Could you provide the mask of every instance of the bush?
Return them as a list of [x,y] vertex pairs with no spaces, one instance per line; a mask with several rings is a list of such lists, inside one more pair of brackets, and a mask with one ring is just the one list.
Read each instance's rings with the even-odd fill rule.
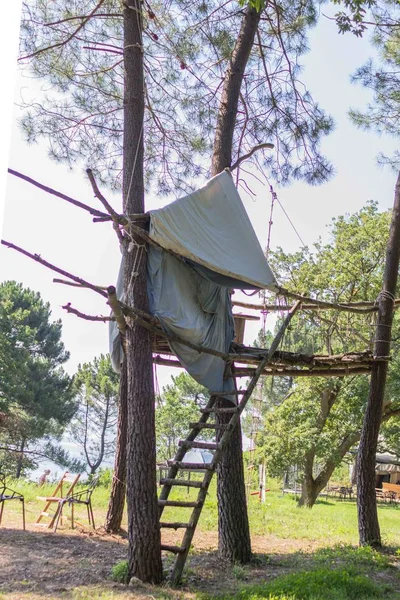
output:
[[111,576],[112,580],[117,582],[119,583],[123,583],[127,584],[128,582],[128,560],[118,562],[118,563],[112,567],[111,574]]

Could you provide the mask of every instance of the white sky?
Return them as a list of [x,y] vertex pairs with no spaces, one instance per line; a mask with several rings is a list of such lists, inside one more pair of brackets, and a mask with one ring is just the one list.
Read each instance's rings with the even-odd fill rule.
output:
[[[7,10],[7,26],[3,28],[0,44],[2,79],[8,82],[0,97],[1,138],[0,199],[0,228],[1,232],[2,203],[5,199],[4,223],[2,237],[35,253],[66,270],[101,285],[115,283],[119,262],[118,244],[111,226],[106,224],[93,224],[90,215],[11,176],[5,177],[7,165],[45,184],[93,206],[98,206],[80,168],[71,170],[47,158],[45,142],[30,147],[23,141],[16,124],[19,109],[11,110],[16,80],[15,99],[20,97],[21,78],[15,76],[20,7],[9,4]],[[351,35],[339,36],[334,23],[322,18],[320,24],[310,35],[310,52],[302,61],[305,66],[303,79],[323,108],[335,118],[336,130],[323,141],[323,150],[335,166],[336,176],[326,185],[311,188],[305,184],[297,183],[288,188],[276,188],[280,199],[305,243],[311,244],[320,236],[327,237],[326,226],[334,216],[358,210],[370,199],[378,200],[382,210],[392,206],[395,175],[376,166],[376,156],[380,150],[389,154],[396,144],[393,140],[357,130],[349,121],[347,114],[349,106],[364,107],[369,98],[368,92],[349,83],[349,77],[372,53],[367,39],[360,40]],[[68,302],[83,311],[92,314],[109,314],[104,299],[94,293],[53,284],[52,279],[57,275],[18,253],[0,247],[0,280],[14,279],[41,293],[43,298],[51,303],[54,319],[63,318],[63,340],[72,357],[65,367],[72,374],[78,365],[108,350],[106,325],[82,321],[62,310],[61,306]],[[242,198],[263,248],[266,244],[270,202],[269,192],[259,184],[249,182],[257,194],[256,200],[242,193]],[[271,246],[281,245],[287,252],[298,249],[299,241],[278,205],[275,212]],[[165,205],[166,199],[147,198],[147,210]],[[158,368],[158,379],[161,386],[169,381],[169,370]],[[246,342],[251,343],[257,334],[258,324],[250,324]],[[107,193],[108,200],[119,210],[120,198]],[[23,79],[23,86],[30,86],[30,80]]]

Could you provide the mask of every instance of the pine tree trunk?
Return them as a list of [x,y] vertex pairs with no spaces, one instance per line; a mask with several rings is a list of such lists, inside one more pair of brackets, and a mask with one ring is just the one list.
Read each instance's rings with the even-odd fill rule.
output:
[[126,491],[127,443],[127,375],[126,360],[124,360],[121,371],[119,390],[118,415],[116,449],[114,468],[110,499],[104,527],[108,533],[118,533],[121,528]]
[[[230,561],[247,562],[251,559],[251,544],[247,511],[243,463],[241,426],[240,422],[234,431],[217,470],[218,523],[219,537],[219,554]],[[248,7],[245,11],[235,47],[233,51],[230,64],[226,72],[218,115],[214,143],[212,163],[212,174],[216,175],[232,164],[232,156],[233,138],[235,129],[240,91],[246,66],[253,44],[259,21],[260,15],[255,9]],[[219,421],[224,418],[220,414]]]
[[[359,539],[361,545],[381,546],[381,538],[376,504],[375,483],[375,463],[379,431],[381,422],[388,365],[387,361],[381,361],[373,364],[372,369],[369,395],[359,447],[358,458],[357,486]],[[382,291],[378,300],[378,314],[374,350],[374,356],[385,357],[390,354],[391,330],[393,318],[393,301],[395,297],[400,257],[400,171],[395,190],[395,197],[386,256],[385,268]]]
[[[247,563],[251,558],[251,544],[246,500],[242,445],[242,434],[240,420],[233,432],[223,457],[217,468],[218,529],[219,533],[218,550],[220,555],[231,562]],[[220,424],[229,422],[229,415],[220,414],[217,420]],[[219,401],[221,405],[232,406],[230,401]]]
[[[161,547],[157,498],[156,473],[155,412],[151,339],[148,331],[130,319],[126,334],[127,347],[126,351],[128,403],[127,493],[128,521],[128,566],[129,577],[135,577],[146,582],[160,583],[162,579]],[[124,7],[124,129],[123,152],[123,188],[124,212],[128,214],[144,212],[143,142],[144,90],[141,0],[132,0]],[[124,284],[127,302],[148,313],[148,304],[146,278],[146,253],[140,249],[142,242],[138,238],[133,240],[135,246],[131,252],[124,248],[125,267]],[[141,252],[142,258],[135,264],[136,252]],[[132,279],[131,274],[135,271],[139,274]]]

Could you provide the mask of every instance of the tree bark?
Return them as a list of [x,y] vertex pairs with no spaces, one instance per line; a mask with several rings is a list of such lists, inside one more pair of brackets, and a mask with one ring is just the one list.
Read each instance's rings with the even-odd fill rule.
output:
[[107,533],[118,533],[121,528],[126,492],[127,449],[127,409],[127,369],[125,358],[121,370],[119,392],[117,431],[116,450],[114,468],[110,499],[104,527]]
[[24,455],[25,442],[26,442],[25,438],[22,438],[20,446],[20,450],[18,454],[17,463],[16,474],[15,476],[18,480],[21,476],[23,463]]
[[[233,562],[248,562],[251,557],[251,544],[246,501],[243,463],[241,426],[239,422],[233,433],[217,470],[218,525],[219,537],[219,552],[221,556]],[[255,9],[248,7],[245,11],[238,36],[228,69],[225,74],[224,83],[218,115],[214,143],[212,162],[212,176],[231,166],[233,142],[241,86],[260,18],[260,14]],[[231,405],[229,401],[220,400],[219,406]],[[224,415],[218,415],[218,422],[224,422]]]
[[342,459],[350,449],[360,439],[361,431],[347,436],[342,440],[341,444],[337,450],[335,459],[327,460],[324,467],[317,477],[314,480],[312,471],[314,458],[308,462],[306,460],[305,475],[302,484],[302,493],[298,503],[299,508],[303,506],[309,508],[313,507],[317,499],[319,494],[326,486],[335,469],[339,462],[338,457]]
[[[146,582],[160,583],[162,579],[161,546],[157,499],[156,474],[155,412],[151,340],[149,332],[131,319],[126,332],[127,346],[126,350],[128,403],[127,493],[128,521],[128,574]],[[132,0],[124,8],[124,128],[123,151],[123,187],[124,213],[144,213],[143,143],[144,91],[141,0]],[[140,238],[132,239],[134,246],[132,252],[125,244],[124,251],[125,265],[124,286],[126,302],[148,313],[145,254]],[[133,271],[139,273],[132,278]]]
[[242,21],[241,26],[231,58],[230,64],[225,74],[222,95],[218,113],[213,152],[212,165],[212,173],[215,175],[232,164],[232,159],[233,137],[236,123],[238,106],[240,91],[246,67],[254,42],[261,14],[253,8],[248,7],[245,11]]
[[[221,556],[231,562],[248,563],[251,558],[251,543],[246,500],[242,445],[242,434],[240,420],[232,434],[224,455],[217,468],[218,529],[219,533],[218,551]],[[216,420],[220,423],[229,422],[229,415],[220,414]],[[225,401],[224,405],[231,406],[230,401]]]
[[[378,438],[384,402],[384,397],[388,366],[388,361],[378,361],[373,364],[372,369],[369,395],[359,447],[357,481],[359,541],[361,545],[381,546],[381,538],[376,504],[375,483],[375,462]],[[394,299],[396,289],[400,256],[400,171],[396,184],[393,210],[387,249],[382,291],[378,299],[378,313],[374,347],[374,356],[385,357],[389,355],[390,349]]]

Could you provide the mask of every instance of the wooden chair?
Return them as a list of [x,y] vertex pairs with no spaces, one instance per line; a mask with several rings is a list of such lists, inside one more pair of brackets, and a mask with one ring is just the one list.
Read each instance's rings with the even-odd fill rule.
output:
[[2,473],[0,473],[0,526],[1,524],[5,501],[10,500],[19,500],[22,504],[23,531],[25,529],[25,511],[24,496],[21,494],[10,488],[6,484],[5,475]]
[[94,530],[95,526],[93,511],[91,501],[92,494],[99,480],[99,476],[95,476],[91,481],[88,487],[83,490],[79,491],[67,496],[66,498],[60,501],[57,517],[55,524],[54,531],[56,531],[61,518],[64,505],[68,503],[71,507],[71,518],[72,528],[74,528],[74,505],[78,504],[82,504],[86,505],[87,509],[89,525],[91,525]]
[[[62,513],[62,503],[67,497],[72,495],[74,488],[82,474],[72,475],[68,471],[64,473],[53,492],[50,496],[38,496],[37,500],[44,500],[46,504],[40,514],[35,523],[37,526],[44,516],[51,518],[50,522],[47,527],[52,528],[57,518],[57,524],[59,519],[60,507]],[[48,512],[49,507],[54,503],[57,503],[57,507],[54,515]]]

